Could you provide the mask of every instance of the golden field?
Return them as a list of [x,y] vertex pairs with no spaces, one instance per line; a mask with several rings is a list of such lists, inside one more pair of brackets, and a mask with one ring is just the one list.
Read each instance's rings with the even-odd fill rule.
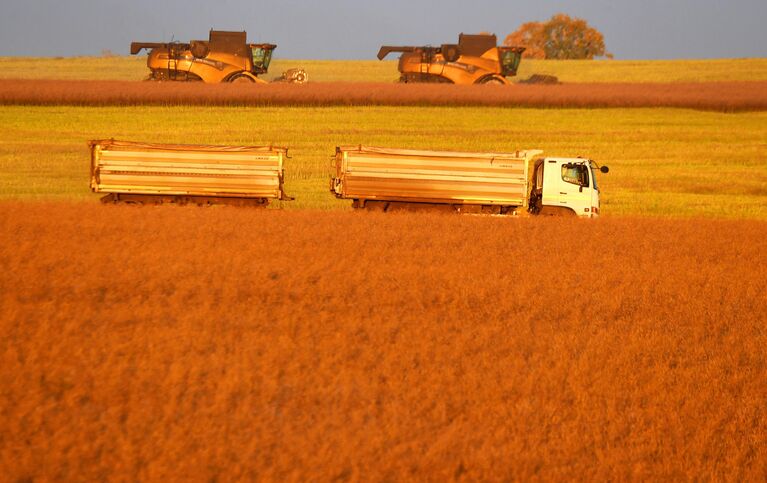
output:
[[[269,76],[289,67],[305,67],[316,85],[273,87],[254,96],[231,86],[160,86],[134,82],[146,75],[143,58],[107,57],[58,59],[0,59],[0,190],[0,481],[183,480],[202,481],[259,480],[272,481],[763,480],[767,474],[767,277],[764,243],[767,233],[767,117],[763,104],[767,59],[691,61],[523,61],[519,79],[538,73],[557,75],[565,83],[558,92],[613,99],[605,104],[551,104],[553,90],[515,84],[497,106],[476,98],[478,90],[408,90],[415,100],[402,106],[394,61],[276,61]],[[537,148],[552,156],[586,156],[612,168],[599,177],[603,217],[593,220],[354,212],[328,192],[331,156],[338,144],[493,152]],[[90,190],[88,140],[105,138],[152,142],[289,146],[285,189],[296,201],[274,203],[270,209],[102,205]],[[632,91],[608,91],[597,83],[633,84]],[[462,103],[429,100],[445,93],[465,97]],[[517,97],[520,92],[543,92],[540,103]],[[732,99],[744,99],[752,105],[733,108]],[[639,92],[645,105],[625,101]],[[164,100],[146,102],[147,90]]]
[[6,203],[0,211],[0,231],[14,240],[0,245],[0,386],[0,472],[9,480],[309,480],[492,480],[761,479],[767,469],[767,359],[764,323],[767,319],[764,222],[618,218],[594,220],[519,219],[435,215],[165,207],[118,207],[83,203]]
[[[613,171],[602,179],[604,214],[767,219],[767,120],[764,109],[767,59],[746,59],[686,61],[522,61],[539,72],[556,74],[566,83],[558,86],[515,85],[505,89],[477,89],[484,86],[406,86],[383,82],[382,68],[396,71],[395,63],[372,61],[313,61],[314,65],[293,61],[321,73],[305,86],[162,85],[99,79],[139,79],[146,69],[141,58],[132,57],[48,59],[0,58],[1,99],[0,117],[0,199],[96,199],[88,191],[86,141],[99,137],[154,142],[232,144],[278,144],[288,146],[294,157],[287,164],[287,188],[297,201],[276,205],[286,209],[335,209],[347,206],[328,195],[329,158],[338,144],[363,144],[409,148],[497,151],[537,148],[552,156],[587,156],[612,167]],[[337,83],[339,79],[376,83]],[[588,84],[572,82],[618,82],[614,84]],[[279,73],[282,64],[277,62],[272,70]]]
[[540,148],[549,156],[585,156],[611,167],[610,173],[599,176],[604,216],[628,215],[767,219],[767,112],[722,113],[670,108],[612,109],[529,109],[496,107],[404,106],[259,107],[181,106],[0,106],[0,196],[4,199],[99,199],[89,191],[89,157],[87,140],[112,138],[150,142],[288,146],[291,158],[286,161],[286,191],[297,200],[274,205],[286,209],[348,209],[349,203],[336,200],[329,194],[330,158],[339,144],[359,144],[411,148],[501,152]]

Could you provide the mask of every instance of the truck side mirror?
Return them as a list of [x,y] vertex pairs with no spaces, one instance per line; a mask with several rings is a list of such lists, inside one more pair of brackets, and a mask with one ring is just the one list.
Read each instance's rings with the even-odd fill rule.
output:
[[605,173],[605,174],[609,172],[609,167],[607,166],[601,166],[600,168],[600,172]]

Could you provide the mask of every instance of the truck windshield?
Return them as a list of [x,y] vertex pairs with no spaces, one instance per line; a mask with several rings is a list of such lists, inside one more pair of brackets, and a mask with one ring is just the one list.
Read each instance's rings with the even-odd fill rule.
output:
[[589,187],[589,168],[583,164],[573,164],[570,163],[562,165],[561,177],[563,181],[584,187]]
[[267,73],[272,54],[272,49],[266,49],[262,47],[254,46],[251,48],[252,52],[253,67],[254,73]]
[[595,175],[594,171],[593,166],[590,165],[589,168],[593,182],[593,188],[598,191],[597,178]]

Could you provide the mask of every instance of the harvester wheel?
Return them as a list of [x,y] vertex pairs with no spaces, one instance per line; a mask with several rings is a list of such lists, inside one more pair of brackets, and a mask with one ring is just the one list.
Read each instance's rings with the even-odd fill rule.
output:
[[249,83],[253,83],[255,82],[251,77],[244,74],[237,74],[233,76],[232,76],[229,81],[231,83],[238,83],[242,84]]
[[487,76],[480,79],[477,83],[487,85],[506,85],[507,83],[504,79],[499,76],[491,75],[492,76]]

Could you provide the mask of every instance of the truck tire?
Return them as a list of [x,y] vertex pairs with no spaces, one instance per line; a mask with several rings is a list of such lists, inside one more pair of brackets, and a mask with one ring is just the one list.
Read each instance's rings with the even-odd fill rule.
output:
[[577,216],[576,212],[572,208],[566,207],[561,207],[545,205],[539,210],[538,214],[542,216],[568,217],[573,217]]

